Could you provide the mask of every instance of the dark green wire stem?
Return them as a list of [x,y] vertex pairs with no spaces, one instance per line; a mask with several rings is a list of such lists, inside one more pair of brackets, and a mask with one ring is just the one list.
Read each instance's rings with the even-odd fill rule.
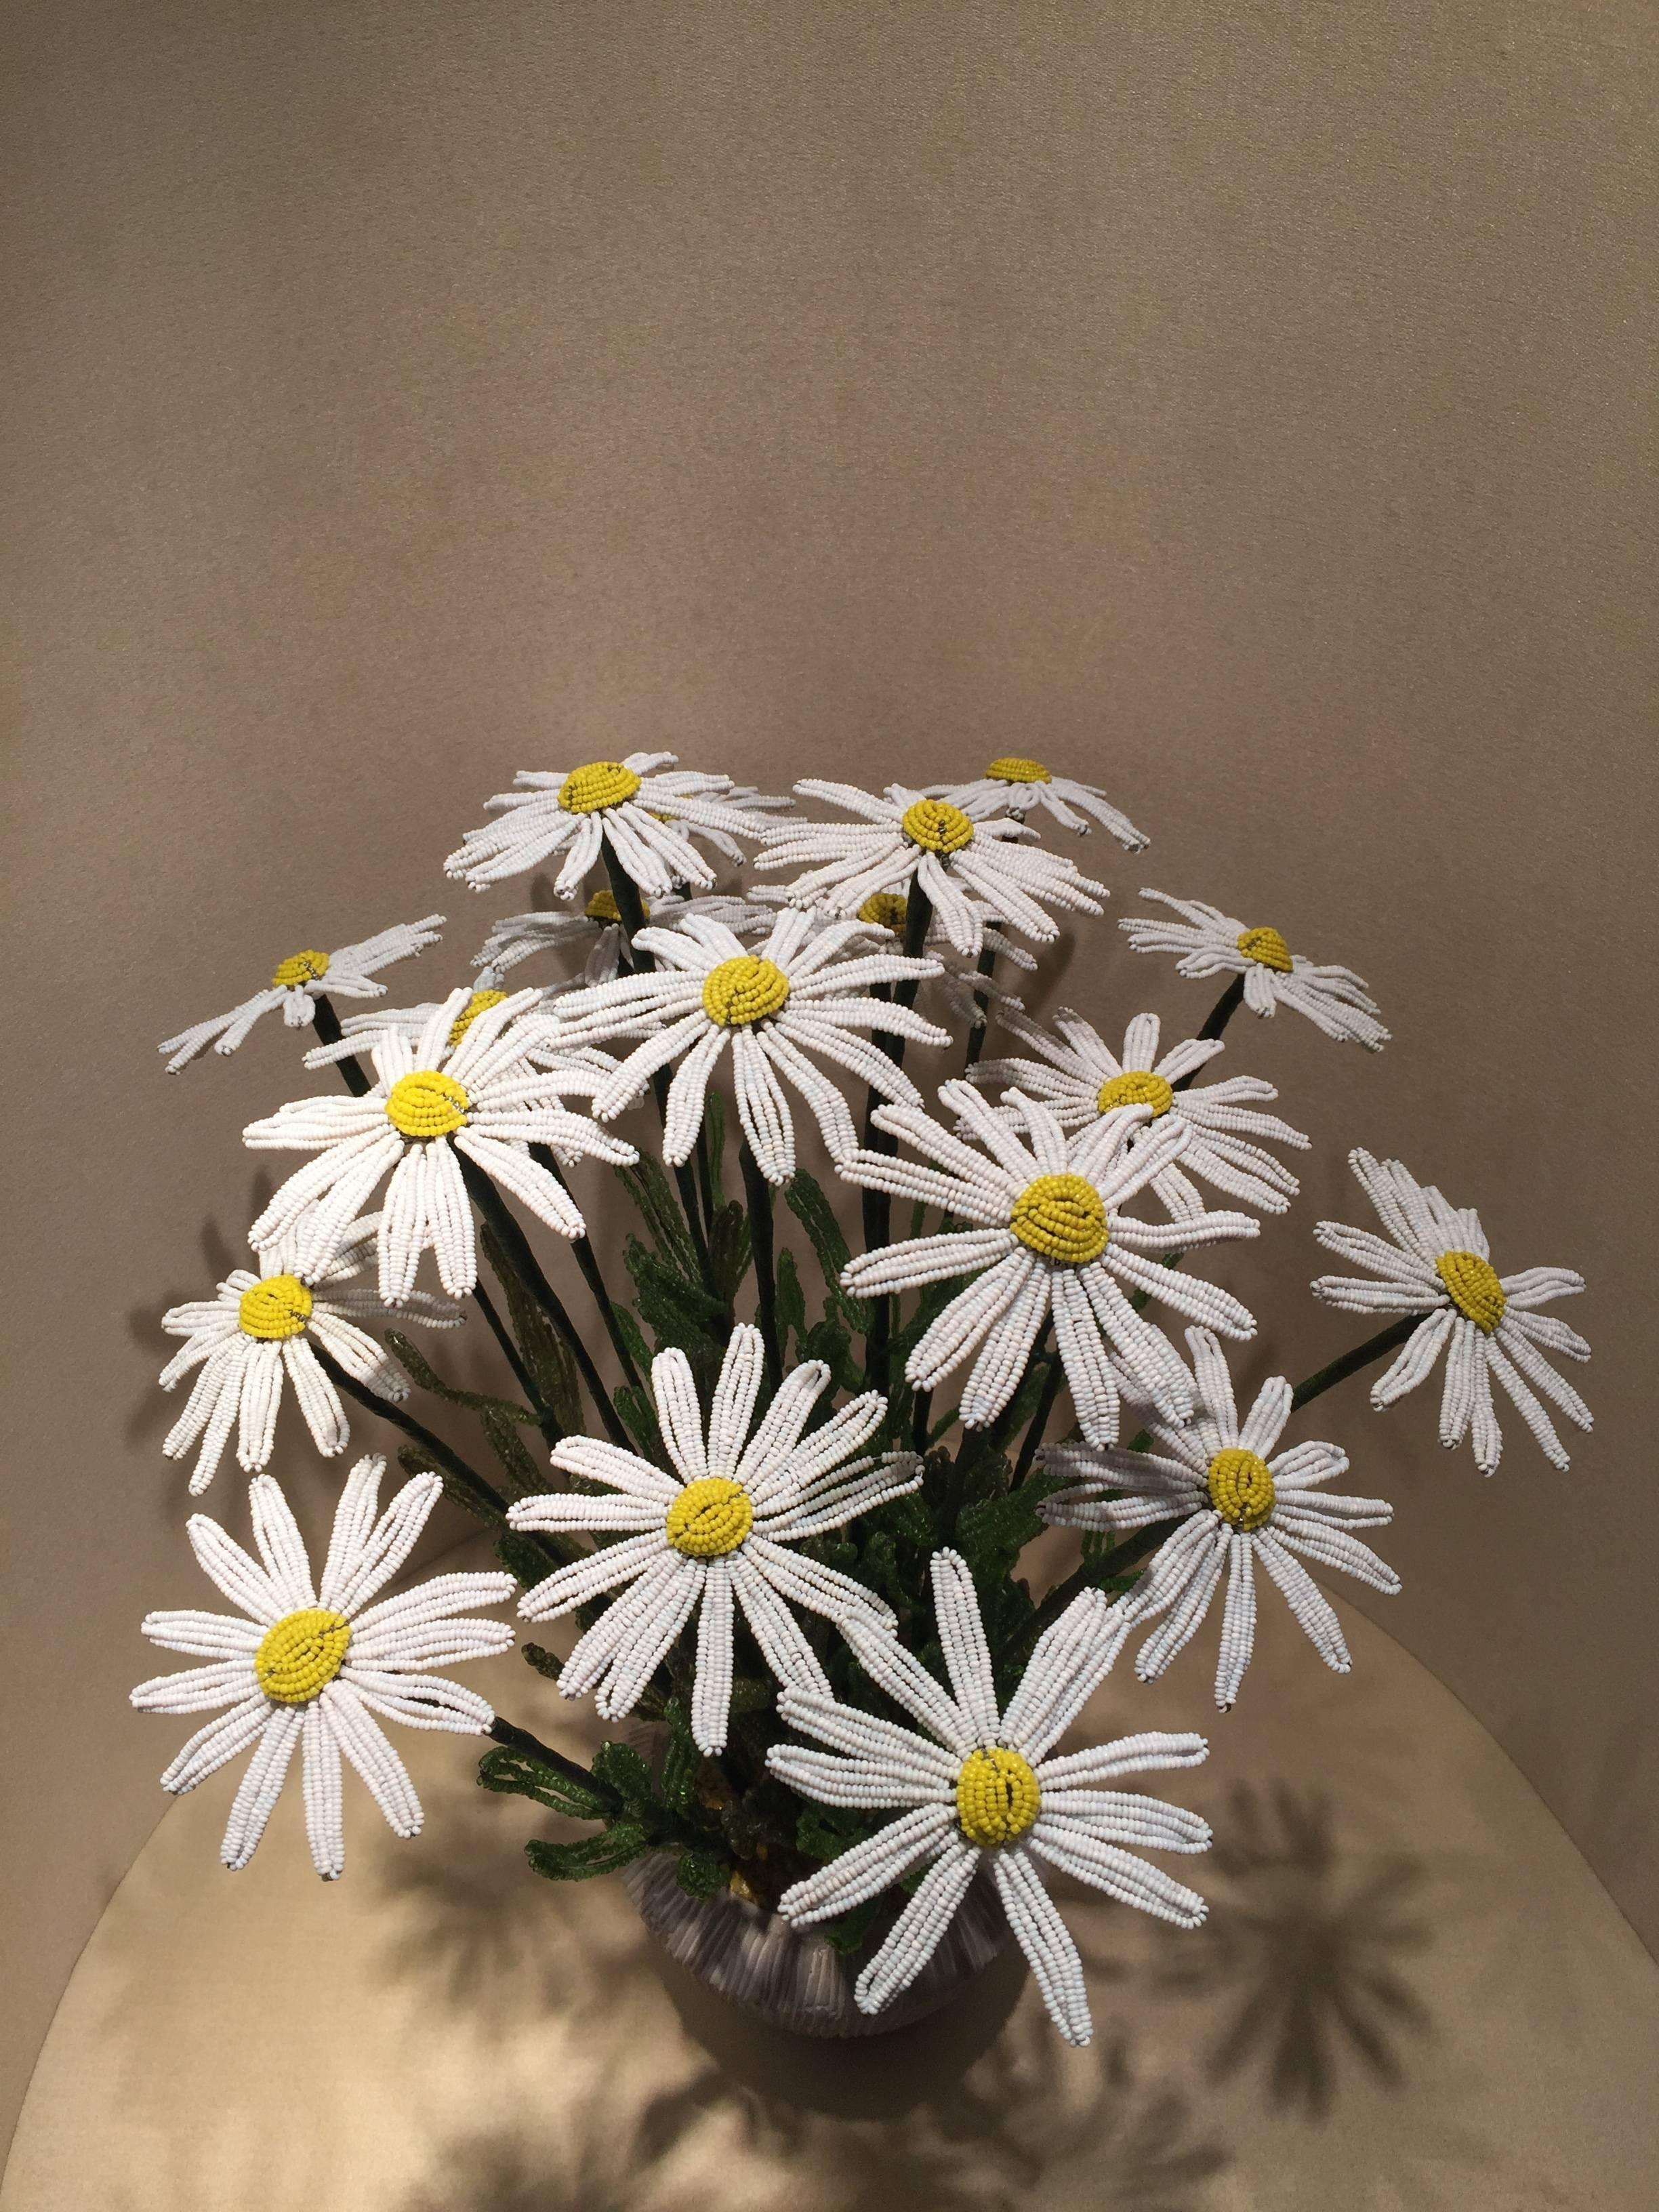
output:
[[[1198,1041],[1211,1041],[1219,1038],[1244,1000],[1245,976],[1242,973],[1232,979],[1197,1033]],[[1195,1068],[1171,1086],[1176,1092],[1189,1088],[1202,1068]]]
[[[967,1039],[963,1069],[964,1076],[977,1064],[981,1055],[988,1031],[990,1002],[987,995],[975,992],[975,1003],[983,1018],[977,1026],[970,1027]],[[977,973],[988,980],[994,974],[997,956],[994,948],[988,942],[982,945],[977,962]]]
[[1422,1312],[1404,1316],[1373,1337],[1335,1359],[1297,1386],[1292,1393],[1291,1410],[1297,1410],[1350,1376],[1403,1345],[1425,1316]]
[[[885,1397],[890,1387],[889,1346],[892,1332],[894,1300],[889,1293],[871,1297],[872,1326],[866,1340],[866,1368],[870,1386]],[[861,1206],[865,1249],[869,1253],[884,1248],[890,1240],[891,1194],[866,1188]],[[907,900],[903,955],[908,958],[920,957],[933,917],[932,902],[913,880]],[[897,1152],[893,1136],[874,1125],[873,1115],[883,1100],[872,1088],[867,1093],[863,1139],[865,1150],[892,1156]],[[898,1068],[902,1065],[906,1041],[895,1032],[876,1030],[873,1040]],[[913,1006],[921,978],[913,976],[902,979],[892,988],[892,1002],[906,1007]],[[886,996],[885,987],[876,985],[871,995]]]
[[505,1520],[508,1500],[486,1478],[476,1471],[450,1446],[394,1402],[384,1399],[345,1370],[322,1346],[313,1341],[312,1352],[330,1380],[359,1403],[406,1434],[449,1477],[449,1483],[467,1504],[488,1518],[501,1522]]
[[1051,1355],[1051,1364],[1042,1394],[1020,1449],[1012,1478],[1014,1487],[1022,1484],[1027,1476],[1065,1381],[1063,1364],[1058,1354]]
[[490,1328],[536,1417],[538,1426],[549,1444],[557,1444],[566,1433],[551,1409],[546,1404],[506,1324],[480,1280],[475,1285],[472,1296]]
[[[593,1297],[627,1382],[638,1389],[640,1378],[625,1337],[622,1331],[591,1238],[586,1235],[571,1241],[573,1254]],[[554,1152],[545,1145],[533,1142],[529,1148],[532,1158],[550,1173],[568,1193],[569,1184]]]
[[[638,887],[617,860],[608,841],[601,847],[612,894],[617,907],[628,953],[635,973],[654,970],[654,961],[648,951],[636,947],[634,939],[647,921]],[[683,1163],[673,1170],[691,1241],[706,1291],[717,1297],[695,1173]],[[669,1078],[666,1069],[659,1069],[652,1081],[660,1118],[665,1123]]]
[[522,1228],[487,1175],[473,1162],[459,1154],[457,1158],[467,1191],[483,1218],[488,1223],[520,1280],[569,1347],[580,1373],[611,1441],[627,1451],[634,1449],[580,1331],[547,1279]]
[[544,1743],[527,1731],[519,1728],[496,1714],[487,1734],[496,1742],[530,1758],[559,1773],[605,1803],[612,1814],[621,1813],[623,1805],[618,1794],[589,1771]]
[[750,1245],[756,1278],[758,1324],[763,1340],[769,1389],[775,1394],[782,1381],[782,1357],[776,1305],[773,1191],[751,1150],[746,1135],[740,1139],[739,1159],[750,1218]]

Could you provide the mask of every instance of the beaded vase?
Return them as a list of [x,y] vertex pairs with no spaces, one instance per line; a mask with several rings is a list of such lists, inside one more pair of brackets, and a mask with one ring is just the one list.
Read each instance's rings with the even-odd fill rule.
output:
[[[677,1963],[721,1996],[757,2014],[773,2027],[817,2038],[869,2037],[905,2026],[939,2009],[960,1993],[1008,1946],[1012,1934],[993,1886],[976,1881],[933,1956],[908,1990],[875,2015],[860,2010],[854,1993],[859,1969],[813,1928],[796,1929],[780,1916],[727,1889],[703,1898],[689,1895],[678,1881],[676,1853],[665,1851],[637,1858],[621,1869],[620,1881],[648,1930]],[[655,1723],[632,1722],[618,1732],[658,1773],[666,1747],[665,1732]]]
[[1011,1941],[1006,1920],[989,1884],[976,1882],[925,1967],[903,1995],[875,2016],[860,2011],[853,1996],[858,1969],[813,1929],[794,1929],[781,1917],[727,1891],[693,1899],[678,1883],[675,1855],[663,1851],[637,1859],[622,1869],[621,1880],[647,1927],[677,1963],[720,1995],[759,2014],[769,2026],[816,2038],[865,2037],[887,2033],[931,2014],[967,1989]]

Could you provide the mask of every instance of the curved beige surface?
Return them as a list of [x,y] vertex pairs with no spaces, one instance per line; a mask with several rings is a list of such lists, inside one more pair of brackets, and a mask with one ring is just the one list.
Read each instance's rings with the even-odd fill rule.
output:
[[[1520,1773],[1461,1706],[1398,1644],[1349,1610],[1355,1674],[1334,1680],[1265,1605],[1261,1650],[1239,1711],[1214,1725],[1210,1765],[1170,1791],[1207,1812],[1220,1841],[1197,1878],[1214,1908],[1206,1929],[1186,1937],[1077,1891],[1066,1905],[1089,1965],[1097,2039],[1077,2053],[1052,2033],[1018,1960],[1000,1961],[951,2012],[868,2045],[826,2046],[769,2033],[708,1996],[653,1948],[614,1879],[565,1889],[530,1875],[519,1853],[532,1808],[476,1790],[469,1744],[404,1736],[429,1819],[418,1842],[397,1844],[360,1792],[348,1809],[348,1875],[330,1887],[311,1875],[292,1788],[250,1870],[228,1877],[215,1856],[234,1778],[226,1773],[168,1813],[106,1911],[67,1990],[33,2082],[0,2201],[4,2212],[228,2212],[305,2203],[365,2212],[586,2212],[719,2204],[728,2212],[856,2212],[1031,2203],[1095,2212],[1646,2212],[1659,2160],[1651,2069],[1659,2039],[1659,1971]],[[1203,1641],[1163,1686],[1109,1682],[1079,1733],[1190,1724],[1205,1703]],[[472,1671],[507,1711],[568,1743],[584,1718],[510,1656]]]

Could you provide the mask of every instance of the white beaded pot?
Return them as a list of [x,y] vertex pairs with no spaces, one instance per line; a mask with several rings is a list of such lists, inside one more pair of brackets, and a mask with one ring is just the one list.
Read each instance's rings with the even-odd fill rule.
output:
[[796,1930],[785,1919],[726,1891],[702,1899],[690,1897],[678,1885],[673,1853],[658,1853],[634,1861],[622,1870],[622,1881],[647,1927],[679,1965],[719,1994],[757,2013],[774,2027],[812,2037],[861,2037],[879,2034],[925,2017],[960,1993],[1007,1947],[1011,1934],[991,1885],[976,1880],[930,1961],[908,1989],[877,2016],[860,2012],[853,1996],[857,1971],[813,1929]]

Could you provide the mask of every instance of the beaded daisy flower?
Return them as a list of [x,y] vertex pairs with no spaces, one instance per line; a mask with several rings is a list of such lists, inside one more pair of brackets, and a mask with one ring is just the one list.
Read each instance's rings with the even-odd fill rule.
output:
[[1571,1460],[1533,1385],[1577,1427],[1589,1432],[1593,1419],[1583,1399],[1543,1358],[1546,1351],[1587,1360],[1591,1346],[1565,1323],[1535,1309],[1585,1288],[1583,1277],[1568,1268],[1537,1267],[1500,1278],[1490,1261],[1490,1247],[1474,1209],[1452,1207],[1434,1186],[1420,1186],[1401,1163],[1354,1150],[1349,1163],[1393,1242],[1339,1223],[1321,1222],[1314,1233],[1326,1249],[1367,1270],[1372,1279],[1327,1276],[1313,1282],[1313,1293],[1324,1303],[1353,1312],[1425,1316],[1370,1394],[1373,1405],[1383,1409],[1426,1381],[1443,1350],[1446,1359],[1439,1431],[1441,1444],[1453,1449],[1471,1435],[1477,1467],[1486,1475],[1497,1469],[1503,1447],[1490,1385],[1499,1382],[1552,1464],[1565,1471]]
[[[586,954],[580,976],[555,983],[546,995],[550,996],[612,981],[620,971],[624,938],[613,892],[603,888],[591,895],[581,914],[534,912],[507,917],[496,923],[471,964],[481,970],[479,983],[483,989],[496,987],[503,975],[523,961],[545,951],[578,949]],[[739,896],[715,894],[689,899],[676,894],[648,902],[647,917],[660,926],[672,926],[690,914],[715,919],[741,936],[771,928],[774,915]]]
[[559,1000],[552,1017],[551,1038],[567,1050],[627,1036],[644,1038],[592,1094],[595,1118],[611,1121],[643,1093],[659,1068],[680,1061],[667,1097],[662,1158],[671,1164],[684,1164],[695,1148],[710,1078],[723,1054],[730,1051],[739,1120],[756,1159],[769,1182],[787,1183],[797,1165],[794,1127],[782,1078],[811,1108],[833,1158],[852,1153],[858,1140],[849,1109],[838,1086],[814,1062],[820,1058],[848,1071],[884,1098],[920,1104],[920,1093],[895,1062],[860,1031],[884,1030],[935,1046],[949,1042],[949,1035],[908,1008],[869,994],[869,986],[936,975],[939,963],[884,951],[837,957],[864,930],[857,921],[823,925],[822,919],[793,908],[776,915],[767,939],[750,952],[730,927],[708,917],[689,915],[673,930],[647,927],[635,939],[658,966]]
[[[318,1156],[289,1176],[250,1230],[250,1241],[258,1251],[289,1241],[299,1269],[316,1272],[340,1249],[349,1228],[384,1176],[390,1176],[376,1234],[380,1297],[400,1308],[410,1296],[422,1254],[432,1247],[444,1291],[459,1298],[477,1284],[477,1256],[472,1213],[458,1156],[466,1158],[556,1231],[572,1240],[586,1234],[584,1220],[561,1181],[530,1158],[529,1144],[544,1143],[566,1162],[586,1157],[631,1165],[636,1150],[562,1105],[562,1093],[592,1091],[596,1072],[582,1066],[526,1069],[531,1026],[516,1019],[538,999],[533,991],[506,997],[459,1026],[471,995],[463,986],[436,1008],[414,1046],[395,1031],[383,1032],[368,1043],[376,1079],[364,1095],[301,1099],[246,1127],[243,1140],[252,1148],[301,1150]],[[313,1054],[313,1060],[341,1056],[357,1039]]]
[[1179,952],[1176,973],[1197,979],[1230,972],[1244,977],[1244,1003],[1257,1015],[1271,1017],[1281,1004],[1304,1014],[1328,1036],[1379,1051],[1389,1036],[1362,980],[1345,967],[1316,964],[1290,949],[1279,931],[1268,925],[1249,927],[1209,905],[1144,888],[1140,896],[1168,906],[1187,918],[1182,923],[1134,916],[1120,921],[1134,951]]
[[1114,1055],[1095,1029],[1071,1009],[1060,1009],[1053,1019],[1059,1037],[1013,1012],[1000,1014],[1001,1024],[1037,1056],[986,1060],[971,1072],[971,1079],[984,1087],[1012,1085],[1046,1105],[1065,1130],[1083,1127],[1121,1104],[1146,1104],[1156,1126],[1165,1120],[1188,1125],[1191,1134],[1180,1162],[1163,1170],[1151,1186],[1173,1216],[1202,1209],[1202,1199],[1188,1178],[1194,1175],[1266,1212],[1283,1213],[1300,1187],[1297,1177],[1250,1138],[1267,1138],[1305,1151],[1310,1139],[1279,1118],[1254,1110],[1252,1103],[1276,1099],[1275,1087],[1259,1079],[1237,1076],[1199,1089],[1176,1089],[1225,1047],[1221,1040],[1188,1039],[1159,1057],[1160,1024],[1157,1014],[1139,1013],[1127,1025],[1121,1057]]
[[1243,1213],[1201,1211],[1164,1224],[1139,1221],[1120,1210],[1186,1149],[1191,1131],[1168,1120],[1141,1135],[1151,1113],[1144,1104],[1118,1108],[1068,1141],[1050,1112],[1011,1091],[1004,1102],[1018,1111],[1026,1135],[1009,1127],[968,1082],[940,1085],[939,1102],[985,1150],[977,1152],[917,1109],[882,1107],[874,1122],[938,1164],[924,1166],[861,1149],[837,1164],[845,1179],[942,1209],[974,1226],[921,1237],[855,1257],[842,1272],[843,1286],[861,1295],[882,1294],[973,1276],[918,1340],[905,1371],[915,1387],[930,1389],[977,1352],[959,1410],[965,1427],[986,1426],[1014,1395],[1039,1334],[1050,1318],[1079,1421],[1089,1442],[1116,1441],[1121,1389],[1108,1344],[1135,1397],[1178,1422],[1192,1412],[1192,1378],[1163,1332],[1143,1320],[1125,1295],[1140,1292],[1238,1339],[1254,1334],[1255,1319],[1232,1295],[1159,1260],[1206,1244],[1256,1237],[1260,1224]]
[[1197,1735],[1141,1734],[1057,1758],[1048,1755],[1114,1662],[1123,1631],[1101,1592],[1083,1592],[1038,1641],[1006,1711],[1000,1709],[972,1577],[960,1556],[945,1550],[931,1561],[934,1605],[951,1694],[877,1622],[849,1618],[842,1630],[871,1680],[921,1725],[915,1731],[813,1692],[787,1687],[779,1701],[782,1718],[845,1756],[789,1745],[772,1747],[769,1768],[803,1796],[856,1808],[902,1808],[900,1816],[785,1893],[778,1909],[797,1926],[847,1912],[923,1865],[927,1869],[892,1929],[858,1978],[854,2000],[866,2014],[877,2014],[913,1982],[930,1958],[981,1868],[988,1871],[1054,2023],[1068,2043],[1086,2045],[1093,2033],[1080,1959],[1042,1881],[1040,1861],[1156,1917],[1190,1929],[1206,1918],[1205,1900],[1124,1845],[1192,1853],[1208,1848],[1212,1832],[1198,1815],[1158,1800],[1102,1786],[1130,1773],[1197,1765],[1209,1747]]
[[1019,818],[1036,811],[1046,811],[1059,825],[1081,835],[1087,833],[1092,822],[1103,827],[1130,852],[1144,848],[1151,841],[1111,804],[1098,787],[1055,775],[1043,763],[1030,757],[1008,756],[992,760],[981,778],[960,784],[929,787],[930,795],[941,797],[976,818],[1000,810]]
[[763,1659],[778,1680],[829,1696],[829,1681],[790,1607],[794,1604],[844,1624],[854,1614],[891,1625],[892,1614],[867,1588],[792,1548],[920,1486],[922,1463],[911,1453],[860,1454],[884,1417],[885,1401],[873,1391],[854,1399],[808,1434],[807,1423],[831,1376],[823,1362],[808,1362],[791,1370],[750,1435],[764,1365],[760,1331],[744,1323],[733,1329],[705,1428],[689,1361],[677,1348],[656,1356],[651,1379],[663,1439],[677,1475],[611,1444],[589,1437],[568,1437],[550,1454],[554,1467],[605,1486],[606,1495],[542,1494],[513,1504],[507,1517],[519,1529],[588,1531],[614,1540],[525,1592],[519,1610],[528,1620],[550,1620],[630,1583],[582,1636],[559,1674],[560,1692],[573,1698],[597,1687],[596,1709],[607,1720],[629,1712],[695,1610],[699,1617],[691,1717],[694,1741],[710,1756],[725,1748],[732,1685],[734,1609],[740,1609]]
[[853,916],[875,892],[904,892],[913,882],[928,896],[952,945],[963,955],[977,957],[983,939],[982,900],[1008,927],[1037,942],[1052,942],[1059,930],[1042,902],[1099,915],[1107,889],[1083,875],[1070,860],[1022,842],[1033,834],[1012,819],[979,821],[945,801],[894,783],[881,798],[842,783],[807,780],[795,784],[797,793],[827,801],[860,818],[851,824],[798,823],[771,826],[754,866],[763,871],[806,864],[809,871],[787,887],[791,902]]
[[732,803],[730,777],[675,770],[675,753],[635,751],[620,761],[594,761],[565,773],[518,772],[515,789],[485,802],[501,819],[470,832],[445,863],[446,872],[477,888],[529,871],[557,853],[566,855],[553,887],[560,898],[573,898],[607,844],[622,870],[649,896],[665,896],[681,882],[712,886],[715,875],[690,840],[692,827],[733,837],[759,838],[771,828],[763,813],[750,813]]
[[[941,999],[951,1018],[967,1028],[984,1027],[988,1007],[1023,1011],[1023,1000],[957,952],[936,915],[931,916],[922,950],[938,963],[939,972],[929,980],[928,988]],[[866,926],[860,941],[896,951],[903,945],[909,902],[899,893],[875,893],[862,902],[854,918]],[[1037,959],[997,927],[997,917],[985,902],[975,900],[982,926],[981,960],[988,953],[1030,974],[1037,971]],[[789,890],[779,886],[757,886],[749,895],[771,910],[789,903]],[[830,926],[832,917],[820,914],[815,917],[821,926]]]
[[515,1586],[507,1573],[444,1573],[373,1605],[368,1603],[405,1562],[443,1488],[435,1474],[410,1479],[376,1518],[384,1459],[368,1455],[355,1465],[338,1500],[326,1564],[314,1582],[302,1538],[278,1484],[268,1475],[256,1475],[248,1491],[258,1561],[204,1515],[191,1516],[186,1529],[199,1565],[241,1614],[187,1611],[151,1613],[142,1623],[143,1635],[163,1648],[205,1657],[212,1663],[155,1677],[135,1687],[131,1700],[137,1709],[179,1715],[225,1707],[193,1735],[160,1779],[170,1794],[187,1792],[243,1751],[254,1750],[232,1808],[220,1856],[232,1871],[246,1866],[260,1840],[296,1747],[301,1748],[306,1824],[313,1865],[325,1881],[338,1878],[344,1863],[341,1755],[358,1771],[395,1834],[406,1838],[420,1832],[422,1810],[403,1762],[374,1717],[377,1713],[420,1729],[485,1735],[495,1719],[490,1705],[475,1693],[427,1669],[505,1651],[514,1641],[510,1626],[492,1620],[453,1617],[470,1606],[499,1603]]
[[210,1044],[222,1055],[234,1052],[262,1016],[280,1007],[287,1027],[300,1028],[313,1023],[315,1000],[325,991],[332,997],[362,999],[380,996],[386,987],[372,980],[376,970],[416,954],[435,941],[445,916],[434,914],[415,924],[396,926],[368,940],[331,951],[303,949],[283,960],[274,970],[269,986],[223,1016],[195,1025],[161,1042],[158,1049],[171,1054],[166,1073],[178,1072]]
[[1350,1659],[1336,1615],[1294,1553],[1348,1573],[1382,1593],[1397,1594],[1400,1579],[1352,1530],[1389,1523],[1393,1508],[1384,1500],[1322,1493],[1318,1487],[1346,1472],[1347,1455],[1327,1442],[1305,1442],[1272,1456],[1291,1410],[1291,1385],[1281,1376],[1267,1381],[1241,1425],[1221,1345],[1210,1331],[1188,1330],[1197,1387],[1195,1418],[1183,1429],[1153,1419],[1148,1451],[1056,1445],[1043,1451],[1044,1467],[1075,1478],[1076,1486],[1043,1499],[1039,1510],[1051,1524],[1118,1534],[1179,1517],[1182,1522],[1154,1555],[1126,1607],[1134,1620],[1165,1615],[1140,1650],[1135,1670],[1144,1681],[1160,1676],[1202,1622],[1224,1571],[1228,1582],[1214,1695],[1223,1711],[1233,1705],[1254,1648],[1256,1608],[1254,1567],[1258,1559],[1322,1660],[1337,1673],[1349,1672]]
[[[218,1286],[216,1299],[192,1302],[168,1310],[161,1324],[168,1334],[188,1340],[158,1377],[166,1391],[199,1369],[187,1405],[161,1444],[165,1455],[182,1460],[201,1439],[189,1492],[198,1496],[212,1480],[234,1425],[238,1427],[237,1459],[249,1474],[263,1470],[271,1455],[284,1381],[290,1383],[313,1441],[325,1458],[339,1455],[349,1442],[349,1427],[335,1385],[313,1356],[313,1340],[349,1374],[386,1401],[402,1401],[410,1388],[403,1371],[360,1323],[392,1318],[374,1291],[339,1287],[359,1272],[380,1224],[372,1216],[354,1224],[336,1255],[320,1268],[298,1272],[291,1252],[272,1246],[259,1256],[259,1272],[235,1269]],[[414,1291],[397,1317],[440,1328],[459,1327],[464,1317],[451,1301]]]

